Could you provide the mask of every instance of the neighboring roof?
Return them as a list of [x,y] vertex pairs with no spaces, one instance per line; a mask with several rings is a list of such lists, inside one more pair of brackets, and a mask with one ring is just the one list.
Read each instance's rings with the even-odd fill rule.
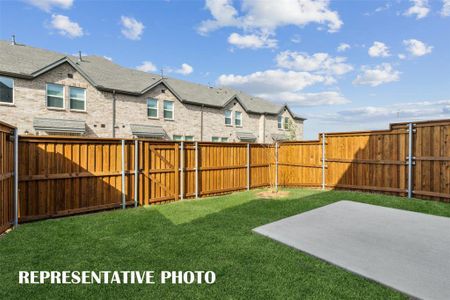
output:
[[130,124],[130,127],[133,135],[140,137],[152,137],[161,138],[167,135],[163,127],[159,126],[146,125],[134,124]]
[[229,88],[214,88],[173,78],[163,78],[159,75],[149,73],[123,67],[107,59],[97,56],[83,56],[81,62],[76,57],[51,51],[18,44],[12,46],[9,42],[0,40],[0,72],[19,75],[31,79],[51,69],[64,63],[69,63],[78,71],[93,85],[98,89],[140,95],[157,85],[162,83],[178,97],[180,101],[197,105],[202,105],[222,108],[235,98],[242,105],[247,112],[262,114],[280,114],[286,107],[294,118],[304,120],[304,118],[297,116],[285,105],[281,105]]
[[284,133],[279,133],[281,134],[272,134],[272,139],[275,141],[285,141],[289,139]]
[[237,136],[239,140],[244,141],[252,141],[256,140],[256,137],[253,133],[249,132],[236,132],[236,136]]
[[86,126],[84,121],[74,120],[57,119],[43,118],[34,118],[33,123],[34,128],[38,131],[59,132],[65,132],[78,133],[83,134],[86,130]]

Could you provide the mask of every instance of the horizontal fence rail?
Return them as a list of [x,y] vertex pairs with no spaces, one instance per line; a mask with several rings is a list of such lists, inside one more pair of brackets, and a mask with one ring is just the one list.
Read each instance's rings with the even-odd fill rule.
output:
[[[15,214],[22,222],[113,208],[141,205],[148,205],[269,186],[277,187],[310,187],[367,191],[445,201],[450,201],[450,120],[392,124],[388,130],[320,134],[318,141],[300,141],[269,144],[155,141],[140,139],[107,139],[95,138],[36,136],[20,136],[18,144],[18,171],[14,172],[14,128],[0,122],[0,193],[1,197],[0,233],[13,225]],[[14,180],[18,177],[18,206],[14,207]]]

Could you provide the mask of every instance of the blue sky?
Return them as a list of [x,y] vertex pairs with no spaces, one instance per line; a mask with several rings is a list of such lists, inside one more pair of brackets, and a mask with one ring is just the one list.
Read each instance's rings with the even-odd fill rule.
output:
[[387,128],[389,122],[450,117],[450,0],[374,1],[281,0],[277,1],[254,0],[160,1],[106,1],[52,0],[0,1],[0,38],[6,40],[14,33],[18,42],[70,54],[80,51],[86,54],[104,56],[123,66],[159,73],[162,67],[166,75],[215,86],[229,86],[282,103],[288,103],[297,114],[307,117],[305,137],[311,139],[316,138],[318,132]]

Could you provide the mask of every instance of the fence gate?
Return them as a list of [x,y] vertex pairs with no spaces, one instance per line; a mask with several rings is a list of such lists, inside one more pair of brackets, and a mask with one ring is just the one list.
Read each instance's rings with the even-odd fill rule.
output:
[[170,200],[178,200],[179,196],[180,179],[179,172],[179,165],[180,157],[179,144],[169,144],[163,143],[159,144],[152,142],[140,141],[139,148],[139,198],[139,205],[145,205]]
[[14,134],[14,128],[0,122],[0,234],[12,226],[14,219],[14,158],[14,144],[13,140]]

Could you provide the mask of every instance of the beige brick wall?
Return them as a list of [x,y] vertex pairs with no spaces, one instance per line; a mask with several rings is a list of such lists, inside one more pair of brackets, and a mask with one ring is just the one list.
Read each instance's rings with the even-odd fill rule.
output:
[[[257,138],[257,142],[272,142],[271,134],[280,132],[277,128],[277,117],[254,114],[247,114],[238,101],[232,101],[223,109],[219,109],[183,104],[162,84],[143,95],[138,97],[120,94],[116,94],[116,137],[132,137],[130,124],[138,124],[162,126],[166,131],[168,139],[172,139],[174,135],[193,135],[195,140],[201,140],[201,117],[203,109],[203,141],[211,141],[213,136],[222,137],[227,137],[229,141],[237,141],[236,132],[252,132]],[[46,135],[45,131],[36,133],[33,127],[33,117],[39,117],[61,119],[81,120],[87,122],[87,136],[111,137],[113,130],[112,125],[113,97],[112,93],[99,91],[94,87],[80,74],[68,64],[64,64],[32,80],[14,78],[14,106],[0,105],[0,120],[18,127],[21,134],[25,133]],[[51,109],[46,107],[46,83],[57,83],[65,86],[65,109]],[[81,87],[86,89],[86,112],[77,112],[69,110],[69,86]],[[147,98],[158,98],[158,118],[147,118]],[[164,120],[163,115],[163,100],[169,100],[174,102],[174,120]],[[233,126],[225,126],[224,110],[233,110]],[[242,115],[242,126],[238,127],[234,125],[234,111],[240,111]],[[303,137],[303,122],[297,122],[299,139]],[[73,78],[69,78],[68,74],[73,74]],[[283,115],[290,115],[287,111]],[[263,136],[265,131],[265,140]]]

